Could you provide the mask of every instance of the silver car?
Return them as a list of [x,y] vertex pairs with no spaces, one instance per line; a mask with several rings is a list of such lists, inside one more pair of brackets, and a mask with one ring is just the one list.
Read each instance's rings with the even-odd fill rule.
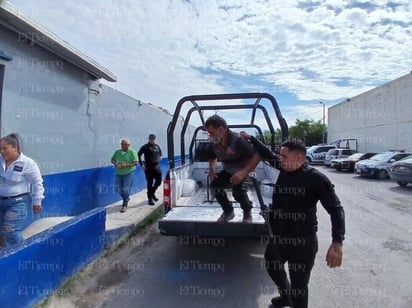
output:
[[389,177],[389,169],[393,163],[412,154],[412,153],[399,152],[387,151],[389,152],[380,153],[373,156],[369,159],[364,160],[360,161],[355,164],[355,172],[363,177],[372,177],[380,179],[385,179]]
[[390,178],[396,181],[398,185],[403,186],[407,186],[408,183],[412,183],[412,155],[395,162],[392,165],[390,169]]
[[348,157],[356,152],[355,150],[349,149],[330,149],[327,153],[324,160],[324,164],[326,167],[330,167],[331,166],[331,162],[333,159],[337,159],[344,158]]

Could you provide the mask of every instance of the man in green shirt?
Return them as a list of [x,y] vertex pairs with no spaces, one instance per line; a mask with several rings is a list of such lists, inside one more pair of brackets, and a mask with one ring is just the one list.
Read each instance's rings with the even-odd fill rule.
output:
[[116,182],[115,181],[116,191],[119,193],[123,200],[121,212],[126,212],[130,194],[131,187],[133,182],[133,177],[136,166],[138,162],[138,158],[137,153],[134,149],[130,148],[130,142],[126,139],[122,139],[120,145],[121,145],[121,149],[116,150],[112,156],[111,161],[115,166]]

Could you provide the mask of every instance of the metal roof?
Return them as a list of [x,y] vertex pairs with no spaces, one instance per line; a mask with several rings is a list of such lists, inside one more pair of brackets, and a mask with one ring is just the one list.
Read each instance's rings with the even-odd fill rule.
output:
[[25,33],[27,39],[51,52],[61,58],[69,62],[98,79],[103,78],[109,81],[113,82],[117,81],[117,77],[106,68],[76,49],[53,33],[26,16],[6,2],[0,5],[0,24],[17,33],[20,35]]

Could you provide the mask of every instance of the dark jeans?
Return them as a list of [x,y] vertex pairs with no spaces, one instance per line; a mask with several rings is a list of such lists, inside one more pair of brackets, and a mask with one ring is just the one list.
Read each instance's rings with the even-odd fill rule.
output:
[[157,164],[155,165],[146,165],[145,175],[147,183],[147,193],[148,199],[152,199],[157,189],[161,184],[162,180],[162,173],[159,165]]
[[215,180],[211,183],[214,193],[216,199],[219,203],[225,213],[231,213],[233,210],[233,205],[229,200],[226,193],[225,188],[232,188],[233,197],[236,201],[240,203],[240,207],[244,210],[249,210],[253,207],[252,203],[249,198],[247,192],[248,192],[248,188],[251,184],[251,179],[247,176],[239,185],[232,185],[230,182],[231,174],[224,170],[217,174]]
[[[294,308],[304,308],[308,307],[308,285],[312,268],[314,264],[316,254],[318,250],[318,242],[317,237],[314,233],[314,235],[298,237],[283,237],[276,235],[267,246],[265,253],[265,265],[268,273],[277,286],[281,296],[288,296],[292,301]],[[290,281],[288,280],[284,265],[288,261],[288,266]]]

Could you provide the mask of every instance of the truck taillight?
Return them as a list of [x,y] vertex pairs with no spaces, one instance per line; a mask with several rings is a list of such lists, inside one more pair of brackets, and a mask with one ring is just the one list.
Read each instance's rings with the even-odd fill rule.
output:
[[164,183],[164,191],[168,190],[170,193],[170,180],[165,180]]
[[165,179],[163,183],[163,198],[165,213],[167,213],[171,208],[171,194],[170,185],[170,181],[169,179]]

